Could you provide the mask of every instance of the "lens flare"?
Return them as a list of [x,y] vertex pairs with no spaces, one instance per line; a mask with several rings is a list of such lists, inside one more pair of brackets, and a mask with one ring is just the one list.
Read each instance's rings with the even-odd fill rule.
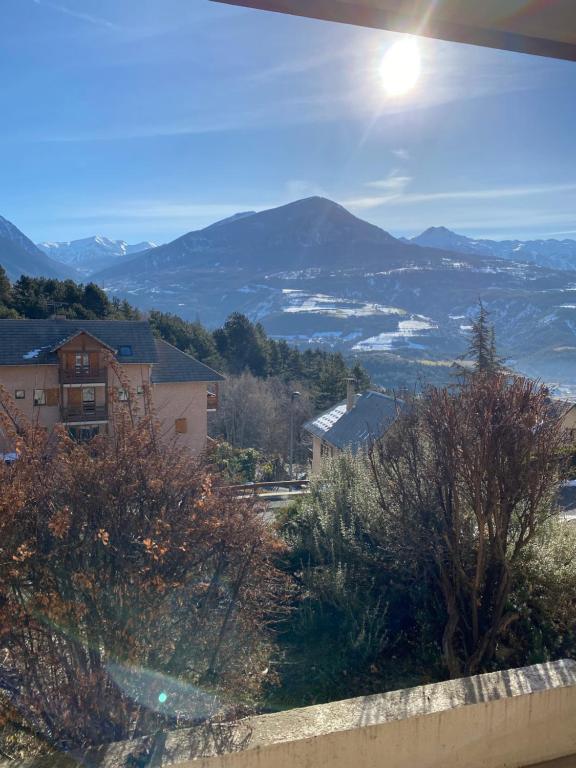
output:
[[383,57],[380,68],[380,73],[384,87],[388,95],[392,97],[402,96],[412,90],[418,81],[421,73],[421,59],[418,44],[414,38],[404,38],[391,46]]

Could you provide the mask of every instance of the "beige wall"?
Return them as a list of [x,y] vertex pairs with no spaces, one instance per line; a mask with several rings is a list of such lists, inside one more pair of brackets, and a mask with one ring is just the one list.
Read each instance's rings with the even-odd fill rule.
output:
[[120,369],[121,380],[117,375],[113,368],[109,368],[108,377],[108,385],[111,390],[115,390],[117,394],[119,390],[124,388],[125,381],[129,390],[139,408],[144,409],[144,396],[137,394],[138,387],[142,387],[149,386],[152,366],[149,364],[121,364]]
[[42,406],[34,407],[33,402],[34,389],[54,389],[59,388],[58,368],[54,365],[24,365],[22,366],[3,366],[0,370],[0,382],[7,390],[10,396],[14,398],[16,389],[25,389],[25,399],[15,401],[16,406],[29,421],[37,422],[44,427],[51,427],[59,421],[60,415],[60,406]]
[[[225,723],[165,733],[155,742],[153,764],[186,768],[519,768],[576,754],[576,661],[566,660],[342,701]],[[141,741],[119,743],[86,755],[81,764],[97,763],[102,768],[122,768],[141,747]],[[50,768],[68,768],[67,758],[61,761],[53,755],[49,759]],[[576,765],[576,759],[564,765]]]
[[576,436],[576,406],[571,407],[562,418],[562,428],[572,434],[572,436]]
[[[238,741],[242,746],[240,752],[179,763],[190,768],[381,768],[518,768],[576,753],[576,662],[570,660],[496,673],[312,707],[257,718],[239,723]],[[242,744],[242,725],[250,733]]]
[[[203,382],[188,382],[186,383],[174,383],[154,384],[152,388],[152,395],[158,417],[161,423],[163,436],[168,440],[175,439],[178,446],[185,447],[197,454],[205,450],[207,437],[207,384]],[[183,434],[175,434],[175,423],[177,419],[186,419],[187,427],[187,432]]]
[[[186,447],[196,454],[204,450],[206,446],[207,430],[207,384],[202,382],[155,384],[151,388],[153,402],[162,425],[162,433],[168,440],[175,439],[178,446]],[[51,427],[60,421],[60,406],[33,406],[33,389],[60,388],[58,365],[27,365],[25,366],[1,366],[0,371],[0,383],[5,386],[12,398],[16,389],[24,389],[26,393],[25,399],[16,401],[16,405],[28,420],[37,420],[42,426]],[[122,364],[121,375],[126,381],[140,412],[144,413],[145,397],[137,394],[138,387],[150,384],[152,366],[148,364]],[[120,378],[109,368],[108,383],[109,389],[119,391],[123,386]],[[187,430],[185,434],[175,434],[175,420],[186,418]],[[104,387],[97,387],[97,401],[99,405],[104,395]],[[12,448],[0,441],[0,451]]]
[[[313,435],[312,448],[312,474],[318,474],[321,470],[323,458],[322,453],[322,447],[323,441],[319,438]],[[338,449],[326,443],[325,444],[328,457],[334,457],[339,453]]]

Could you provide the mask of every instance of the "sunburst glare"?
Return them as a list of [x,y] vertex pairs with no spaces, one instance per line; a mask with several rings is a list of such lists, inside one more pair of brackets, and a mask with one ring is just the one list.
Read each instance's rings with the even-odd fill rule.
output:
[[380,73],[386,93],[391,97],[398,97],[404,95],[413,89],[418,82],[421,72],[421,58],[417,41],[413,38],[408,37],[402,39],[391,46],[384,55],[380,67]]

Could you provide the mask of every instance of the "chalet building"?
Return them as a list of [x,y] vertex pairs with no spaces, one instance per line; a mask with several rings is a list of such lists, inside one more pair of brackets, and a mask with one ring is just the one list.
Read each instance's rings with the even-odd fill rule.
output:
[[576,440],[576,403],[569,401],[552,398],[549,400],[550,416],[553,419],[558,420],[560,428],[563,432],[566,439],[573,441]]
[[205,449],[207,438],[207,412],[217,408],[217,386],[223,378],[220,374],[169,344],[155,337],[148,322],[48,319],[44,320],[0,320],[0,383],[8,392],[26,417],[48,428],[60,423],[66,425],[73,436],[83,440],[112,429],[110,405],[113,389],[119,402],[134,397],[144,411],[144,393],[148,392],[155,411],[163,427],[163,435],[196,454]]
[[355,394],[352,379],[348,383],[347,399],[303,425],[305,429],[312,437],[312,471],[314,475],[320,471],[323,459],[333,457],[345,450],[355,452],[369,447],[371,441],[382,436],[395,420],[404,407],[404,402],[396,398],[374,391],[368,391],[361,394]]

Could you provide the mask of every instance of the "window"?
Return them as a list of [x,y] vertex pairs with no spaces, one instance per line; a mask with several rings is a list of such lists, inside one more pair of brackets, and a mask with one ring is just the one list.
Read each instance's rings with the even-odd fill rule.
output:
[[44,389],[35,389],[33,397],[34,406],[42,406],[46,404],[46,393]]
[[70,427],[69,432],[71,438],[79,442],[88,442],[100,433],[100,426],[76,426],[74,427]]
[[18,400],[25,399],[25,390],[23,389],[18,389],[16,390],[15,391],[15,399]]
[[75,368],[77,373],[88,372],[90,367],[89,362],[89,357],[88,353],[81,352],[83,353],[75,353]]
[[136,391],[137,395],[143,395],[144,393],[144,386],[142,385],[138,385]]
[[86,387],[82,389],[82,395],[83,411],[86,413],[91,413],[95,411],[95,389],[92,387]]
[[121,389],[118,390],[118,397],[119,401],[125,402],[129,400],[129,394],[127,390],[121,388]]
[[187,418],[180,418],[175,420],[175,432],[178,434],[183,434],[187,433]]
[[118,354],[121,356],[132,356],[133,354],[132,346],[130,345],[121,345],[118,350]]

